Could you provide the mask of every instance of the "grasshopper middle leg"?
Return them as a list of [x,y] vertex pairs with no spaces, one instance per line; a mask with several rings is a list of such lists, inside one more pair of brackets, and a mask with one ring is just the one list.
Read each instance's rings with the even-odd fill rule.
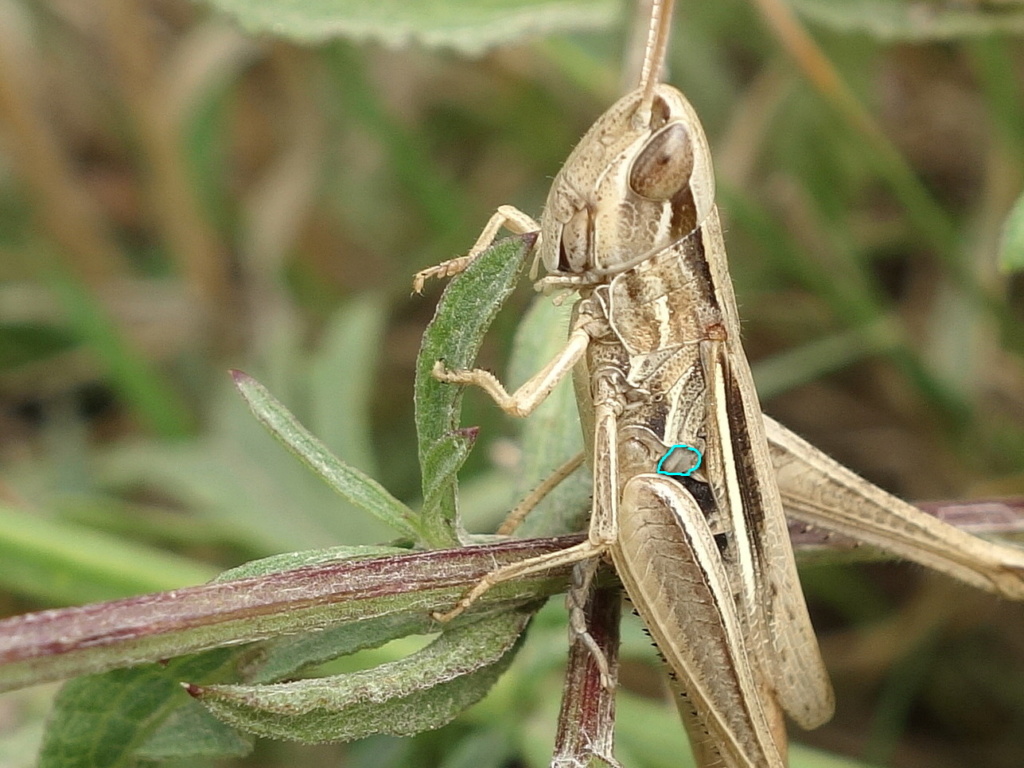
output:
[[[480,369],[448,371],[439,360],[433,374],[440,380],[452,383],[478,386],[490,395],[503,410],[516,416],[526,416],[542,402],[585,354],[592,336],[588,328],[593,319],[582,312],[570,335],[568,343],[551,361],[514,393],[509,394],[494,375]],[[447,622],[461,614],[487,591],[497,584],[534,573],[600,556],[606,549],[605,545],[593,542],[592,537],[587,541],[568,549],[522,562],[507,565],[488,574],[463,596],[450,611],[433,614],[436,621]],[[574,459],[569,463],[577,465],[578,459]]]
[[509,393],[493,374],[483,369],[448,370],[440,360],[434,365],[433,374],[437,379],[450,383],[476,386],[484,390],[502,410],[511,415],[519,417],[528,416],[549,396],[556,386],[573,368],[585,354],[593,336],[586,326],[590,319],[581,319],[571,331],[567,345],[538,372],[513,393]]

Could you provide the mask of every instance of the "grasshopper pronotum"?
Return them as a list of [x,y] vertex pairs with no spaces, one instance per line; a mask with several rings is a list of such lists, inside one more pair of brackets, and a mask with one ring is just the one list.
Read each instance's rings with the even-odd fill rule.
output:
[[[458,614],[494,583],[560,564],[579,562],[591,566],[607,554],[676,679],[679,708],[700,766],[780,767],[786,764],[786,738],[780,708],[805,729],[819,725],[832,715],[832,693],[799,586],[784,513],[853,537],[1006,597],[1024,599],[1024,550],[980,540],[941,523],[860,478],[762,414],[745,357],[714,194],[714,180],[707,138],[692,107],[677,89],[658,81],[668,39],[671,0],[654,3],[640,86],[606,111],[585,135],[554,180],[539,224],[511,206],[499,208],[468,255],[419,273],[414,284],[458,272],[491,243],[502,225],[519,232],[539,231],[537,258],[548,272],[537,287],[578,291],[566,347],[512,395],[487,371],[434,369],[439,380],[482,387],[507,413],[526,417],[572,370],[593,480],[593,506],[587,540],[574,548],[497,570],[472,589],[442,621]],[[690,449],[670,457],[674,445]]]

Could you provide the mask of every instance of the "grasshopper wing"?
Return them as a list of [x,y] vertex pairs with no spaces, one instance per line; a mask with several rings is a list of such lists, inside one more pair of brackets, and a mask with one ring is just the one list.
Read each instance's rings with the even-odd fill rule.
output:
[[720,512],[729,531],[723,555],[735,589],[741,597],[740,617],[745,617],[751,651],[758,657],[767,685],[774,691],[779,703],[802,728],[813,728],[830,719],[834,709],[834,698],[800,586],[784,513],[752,376],[742,347],[733,291],[728,274],[717,211],[713,211],[704,224],[704,248],[727,332],[724,342],[709,342],[703,357],[708,386],[707,441],[707,474]]
[[683,487],[661,475],[640,475],[629,480],[623,489],[618,539],[611,552],[615,567],[633,602],[670,667],[680,694],[677,703],[700,766],[727,766],[731,768],[781,768],[785,765],[762,704],[756,669],[747,651],[731,585],[708,522],[696,501]]

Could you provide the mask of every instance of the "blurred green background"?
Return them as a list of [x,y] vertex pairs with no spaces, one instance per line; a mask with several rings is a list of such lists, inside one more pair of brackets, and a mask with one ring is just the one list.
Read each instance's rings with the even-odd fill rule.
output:
[[[413,10],[407,46],[380,45],[406,36],[390,4],[322,0],[278,6],[218,0],[232,15],[181,0],[0,0],[0,612],[6,615],[199,583],[227,567],[274,552],[382,540],[389,532],[343,504],[264,433],[231,390],[228,368],[241,368],[260,379],[341,456],[413,504],[418,493],[411,400],[414,356],[441,286],[409,297],[413,272],[466,251],[495,207],[506,202],[538,214],[551,178],[587,126],[623,91],[622,58],[634,5],[537,0],[518,17],[533,23],[492,27],[486,52],[470,25],[438,36]],[[1024,494],[1024,281],[999,265],[1021,263],[1023,221],[1007,220],[1024,180],[1024,72],[1018,3],[793,0],[825,58],[807,58],[777,0],[678,1],[669,80],[692,99],[712,143],[730,258],[749,352],[767,411],[871,480],[908,499]],[[1024,763],[1024,611],[906,565],[811,568],[805,582],[837,689],[837,719],[800,741],[879,765],[1014,768]],[[564,656],[563,613],[549,605],[518,662],[495,694],[452,727],[415,739],[319,748],[265,743],[236,765],[543,765],[550,745]],[[654,660],[635,624],[627,634],[619,740],[625,765],[679,765],[681,750]],[[481,396],[470,396],[464,421],[482,432],[464,475],[463,511],[474,530],[490,530],[513,499],[516,426]],[[50,687],[0,698],[0,766],[29,765]],[[480,363],[502,372],[516,323],[533,295],[525,286],[499,318]],[[452,2],[423,7],[472,11],[503,3]],[[329,13],[350,14],[364,25],[330,27]]]

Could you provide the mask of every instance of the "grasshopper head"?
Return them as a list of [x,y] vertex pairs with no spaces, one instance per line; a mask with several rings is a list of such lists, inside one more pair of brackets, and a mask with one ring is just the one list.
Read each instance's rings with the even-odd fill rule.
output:
[[598,119],[569,157],[552,185],[541,221],[542,242],[540,257],[549,273],[560,276],[579,276],[597,281],[629,269],[693,232],[714,206],[714,182],[707,139],[692,107],[678,90],[664,83],[656,86],[650,119],[644,122],[638,117],[639,90],[623,97]]

